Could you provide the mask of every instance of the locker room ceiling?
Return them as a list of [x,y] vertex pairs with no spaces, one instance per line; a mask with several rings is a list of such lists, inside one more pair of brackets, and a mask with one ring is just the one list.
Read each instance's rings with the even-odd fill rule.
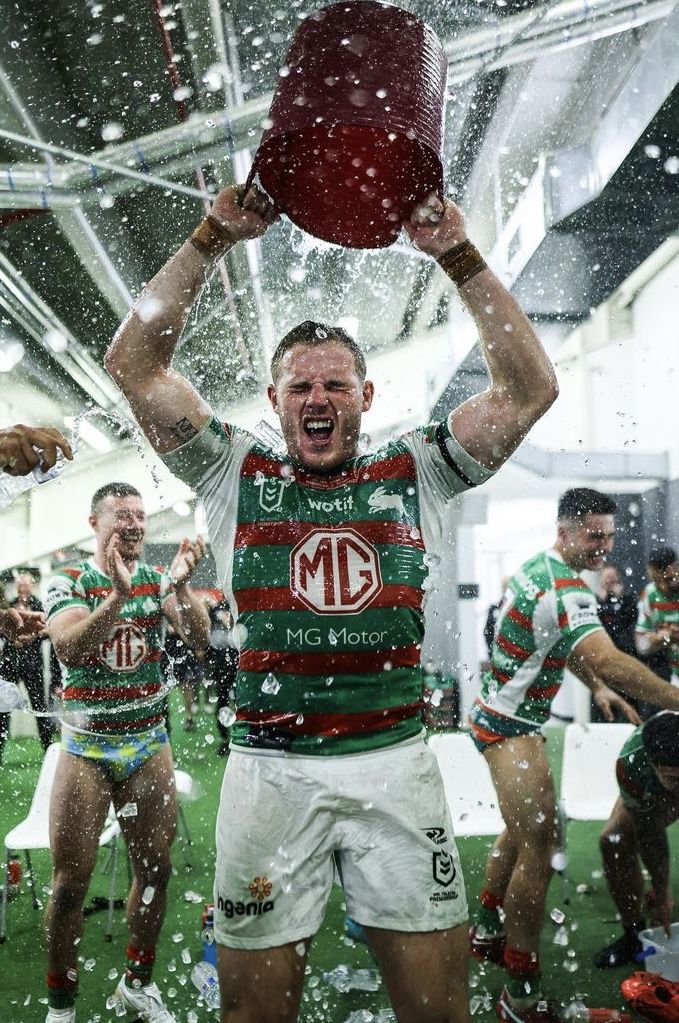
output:
[[[60,408],[72,414],[89,400],[109,409],[121,401],[100,367],[105,346],[140,289],[204,214],[200,197],[185,193],[244,179],[294,27],[318,5],[300,0],[188,0],[164,4],[159,0],[6,0],[0,74],[0,378],[6,417],[17,419]],[[447,0],[399,0],[401,5],[429,22],[443,42],[450,60],[445,145],[446,190],[465,210],[470,233],[536,320],[562,324],[564,333],[591,313],[646,257],[677,230],[679,206],[679,7],[665,0],[607,0],[534,2]],[[411,339],[435,332],[457,314],[457,303],[443,275],[402,241],[388,250],[356,252],[317,243],[284,220],[257,245],[240,247],[227,258],[228,290],[217,276],[190,322],[178,361],[220,412],[261,390],[265,351],[294,323],[309,316],[347,324],[372,352],[390,353]]]

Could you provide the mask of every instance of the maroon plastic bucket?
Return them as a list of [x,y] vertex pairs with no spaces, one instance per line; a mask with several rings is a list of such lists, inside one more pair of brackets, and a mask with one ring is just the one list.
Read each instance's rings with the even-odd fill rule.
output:
[[252,165],[251,180],[256,176],[281,211],[304,230],[324,240],[351,247],[372,248],[388,246],[397,238],[401,223],[430,192],[442,190],[441,150],[447,62],[438,37],[422,20],[397,7],[372,0],[349,0],[315,12],[300,23],[287,55],[269,113],[268,125]]

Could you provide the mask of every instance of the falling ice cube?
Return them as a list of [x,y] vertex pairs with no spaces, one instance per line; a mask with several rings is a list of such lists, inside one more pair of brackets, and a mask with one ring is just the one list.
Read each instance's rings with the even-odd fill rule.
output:
[[261,691],[268,694],[273,695],[277,694],[281,687],[279,682],[273,673],[269,671],[261,687]]

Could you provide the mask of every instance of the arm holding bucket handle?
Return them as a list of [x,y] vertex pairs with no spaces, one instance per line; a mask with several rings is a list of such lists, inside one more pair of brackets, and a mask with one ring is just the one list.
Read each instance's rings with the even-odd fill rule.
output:
[[237,242],[258,237],[264,234],[277,215],[270,201],[254,188],[246,192],[244,186],[234,186],[222,190],[217,196],[209,215],[149,283],[119,328],[105,355],[104,366],[125,395],[140,426],[158,452],[163,453],[173,450],[195,435],[211,417],[211,410],[192,384],[170,365],[190,311],[206,281],[206,274],[217,260]]
[[554,402],[558,394],[558,387],[553,368],[529,321],[513,297],[486,265],[465,251],[475,252],[468,239],[461,210],[450,200],[431,196],[403,225],[410,238],[417,247],[450,267],[449,274],[455,281],[455,249],[465,256],[463,270],[472,269],[472,274],[462,274],[462,282],[457,284],[460,296],[475,321],[491,379],[490,388],[467,400],[452,412],[451,422],[453,433],[465,450],[484,466],[495,469],[504,463],[534,424]]

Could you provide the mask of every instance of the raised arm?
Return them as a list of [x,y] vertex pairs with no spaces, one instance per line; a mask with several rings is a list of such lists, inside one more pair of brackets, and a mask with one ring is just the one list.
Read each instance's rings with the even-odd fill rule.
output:
[[252,188],[245,194],[242,185],[221,190],[216,198],[210,214],[146,287],[117,332],[105,356],[105,367],[125,395],[142,429],[156,450],[162,453],[175,449],[196,433],[211,416],[210,408],[193,386],[170,365],[190,311],[216,261],[239,241],[262,236],[276,216],[267,198]]
[[552,365],[528,320],[513,297],[485,264],[467,238],[463,217],[458,207],[451,200],[432,197],[426,205],[419,207],[403,226],[415,245],[437,259],[457,286],[460,297],[475,321],[491,381],[488,389],[464,402],[452,414],[452,432],[465,450],[484,466],[495,469],[507,459],[537,420],[547,411],[558,395],[558,387]]

